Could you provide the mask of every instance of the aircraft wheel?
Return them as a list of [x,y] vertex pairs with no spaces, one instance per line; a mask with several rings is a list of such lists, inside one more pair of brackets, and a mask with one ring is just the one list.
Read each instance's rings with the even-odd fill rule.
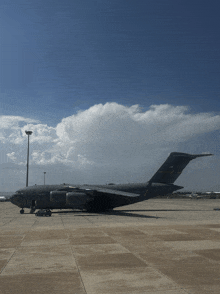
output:
[[24,209],[21,209],[20,212],[20,214],[24,214]]

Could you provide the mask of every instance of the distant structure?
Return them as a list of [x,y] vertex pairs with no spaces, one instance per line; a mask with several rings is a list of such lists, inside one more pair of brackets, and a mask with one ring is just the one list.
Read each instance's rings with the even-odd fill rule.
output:
[[178,192],[180,191],[169,194],[158,196],[158,198],[165,198],[163,197],[170,198],[182,198],[199,199],[220,199],[220,192],[197,192],[189,192],[191,191],[183,192]]
[[15,193],[13,192],[0,192],[0,202],[10,201],[10,197]]

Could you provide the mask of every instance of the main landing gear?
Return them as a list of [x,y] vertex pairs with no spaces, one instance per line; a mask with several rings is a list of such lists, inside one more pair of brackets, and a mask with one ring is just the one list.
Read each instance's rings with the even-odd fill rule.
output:
[[24,210],[23,207],[20,211],[20,214],[24,214]]
[[30,210],[30,214],[33,214],[35,212],[35,208],[36,202],[37,201],[33,200],[31,202]]
[[35,208],[33,207],[31,207],[30,212],[30,214],[33,214],[35,212]]

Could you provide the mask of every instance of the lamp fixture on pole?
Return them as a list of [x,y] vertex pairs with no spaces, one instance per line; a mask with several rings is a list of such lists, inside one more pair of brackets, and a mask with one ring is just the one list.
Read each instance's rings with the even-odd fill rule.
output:
[[44,172],[44,186],[45,184],[45,176],[46,172]]

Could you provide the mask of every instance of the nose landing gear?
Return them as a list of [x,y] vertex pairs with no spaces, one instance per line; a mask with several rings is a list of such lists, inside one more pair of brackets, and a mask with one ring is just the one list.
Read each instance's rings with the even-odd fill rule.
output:
[[36,204],[35,200],[32,200],[31,203],[30,210],[30,214],[33,214],[35,210],[35,206]]
[[23,207],[20,211],[20,214],[24,214],[24,210]]

